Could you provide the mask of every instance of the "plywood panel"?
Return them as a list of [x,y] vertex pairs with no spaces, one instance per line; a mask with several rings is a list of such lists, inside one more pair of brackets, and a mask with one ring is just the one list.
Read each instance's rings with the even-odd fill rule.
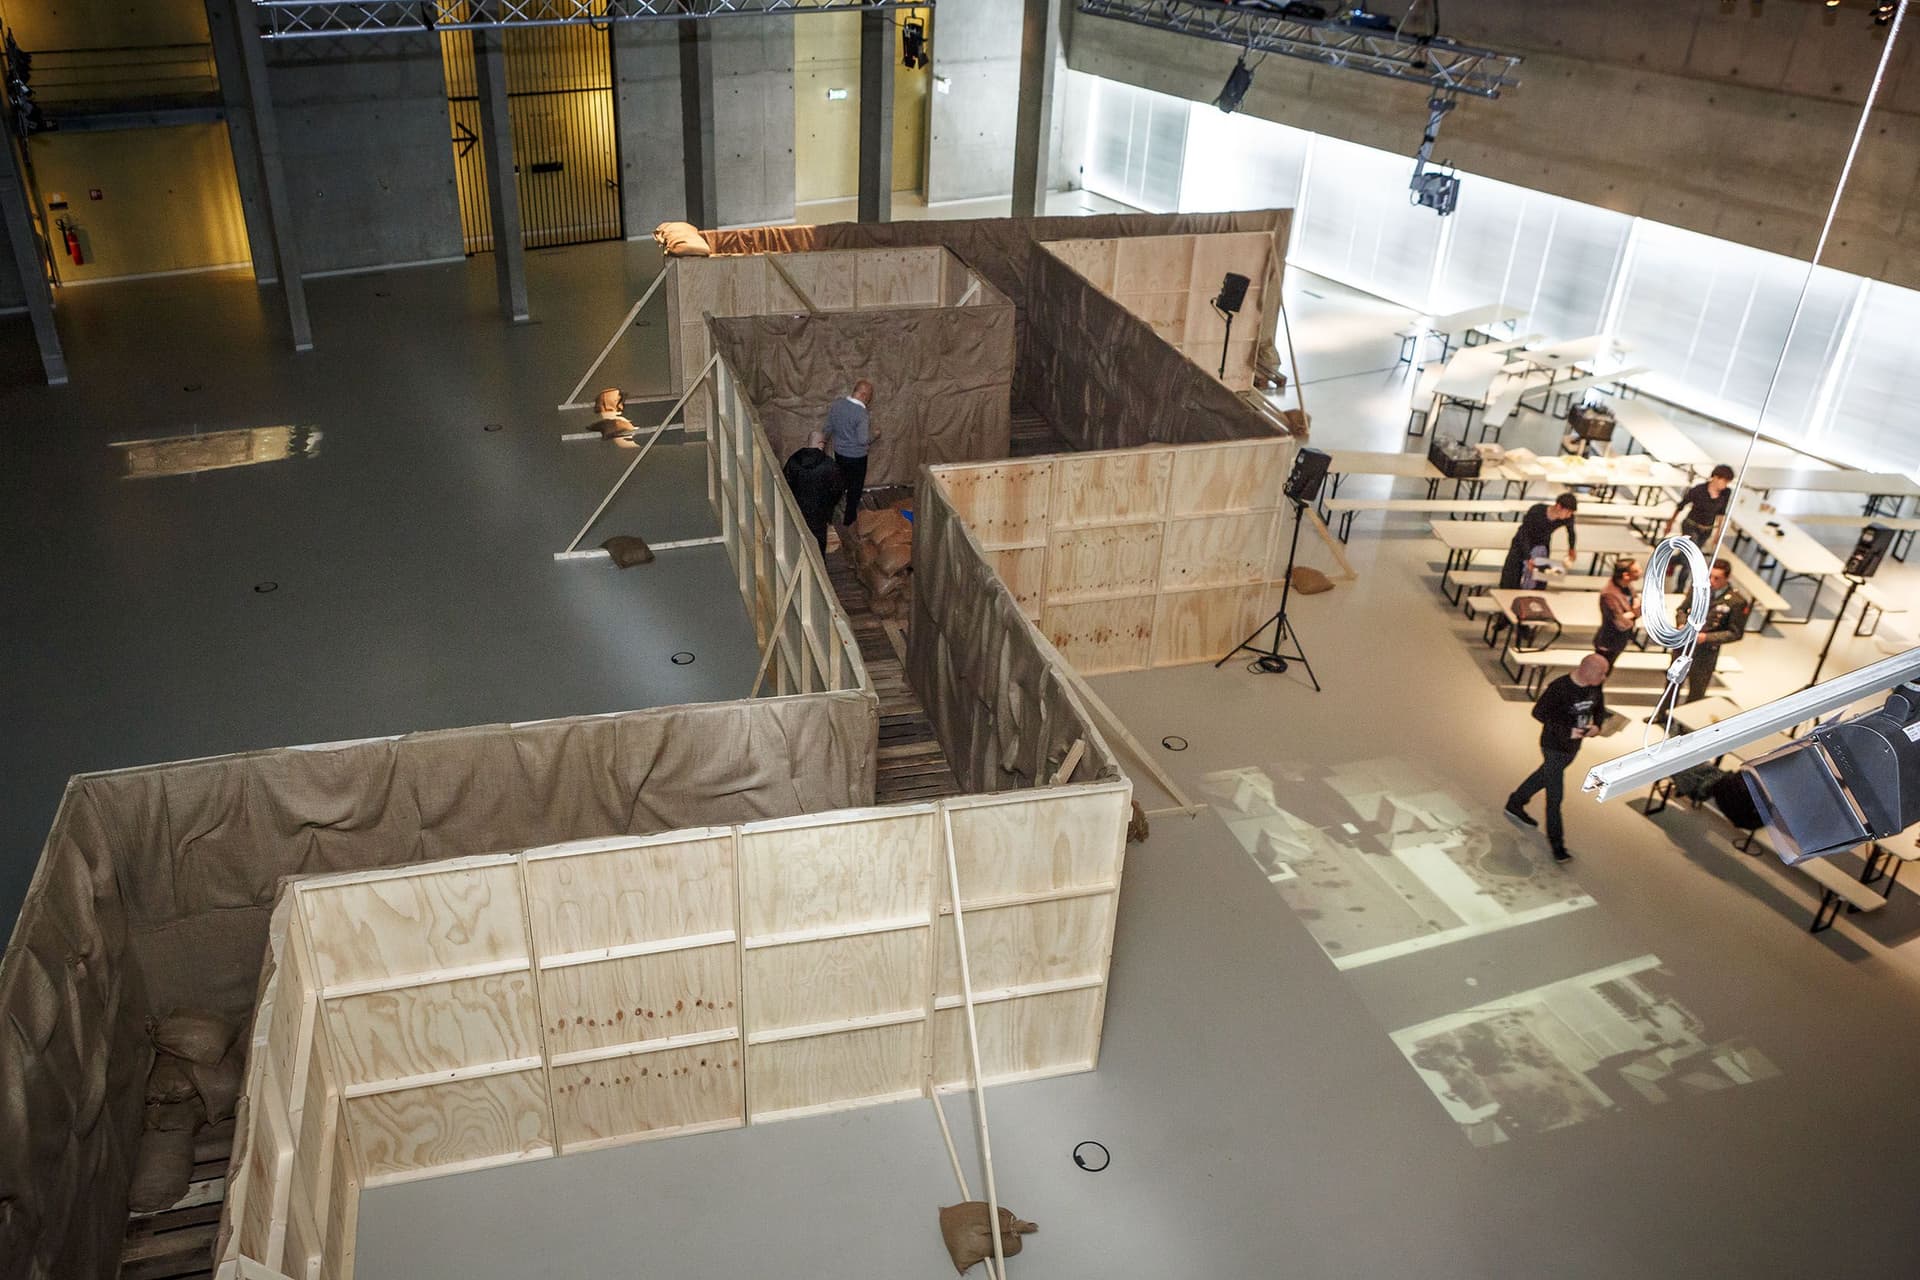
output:
[[685,1048],[616,1057],[552,1069],[557,1126],[563,1148],[605,1144],[646,1134],[741,1120],[743,1113],[742,1082],[744,1074],[739,1043],[732,1040]]
[[1097,288],[1111,295],[1114,290],[1114,269],[1117,255],[1118,241],[1110,239],[1049,241],[1046,247],[1084,277]]
[[[1096,1054],[1100,991],[1090,988],[1020,998],[978,1005],[976,1013],[980,1044],[982,1076],[985,1082],[1087,1068]],[[969,1081],[968,1050],[963,1008],[937,1010],[934,1021],[934,1072],[937,1086],[964,1085]]]
[[333,1136],[334,1150],[330,1168],[331,1183],[323,1232],[323,1251],[322,1280],[349,1280],[352,1274],[360,1186],[355,1171],[357,1164],[347,1125],[337,1122]]
[[327,1004],[327,1023],[347,1085],[359,1085],[527,1057],[540,1052],[533,982],[526,970],[332,999]]
[[536,949],[544,956],[731,930],[734,910],[731,834],[702,833],[694,837],[635,843],[633,847],[528,859],[526,868],[531,920]]
[[914,1023],[818,1036],[753,1046],[749,1060],[749,1094],[755,1119],[773,1112],[847,1104],[914,1092],[921,1087],[921,1023]]
[[1045,595],[1045,578],[1047,555],[1045,548],[1017,548],[983,553],[1024,614],[1035,621],[1039,618]]
[[273,993],[266,1019],[266,1055],[270,1060],[277,1078],[292,1087],[297,1078],[297,1059],[314,1005],[311,989],[305,979],[305,965],[296,946],[289,944],[281,946]]
[[293,1144],[284,1091],[269,1064],[255,1079],[256,1092],[250,1096],[239,1120],[249,1126],[251,1135],[245,1170],[245,1187],[237,1230],[238,1250],[247,1257],[273,1264],[274,1218],[278,1190],[291,1175]]
[[949,808],[964,906],[1013,895],[1110,884],[1118,877],[1129,800],[1124,790],[1041,794],[1034,798],[975,805],[954,802]]
[[321,980],[326,986],[391,978],[525,956],[525,938],[517,871],[511,862],[354,882],[317,884],[300,895],[308,910]]
[[1173,460],[1169,449],[1156,449],[1061,457],[1054,462],[1051,522],[1054,526],[1100,522],[1120,522],[1157,517],[1165,512]]
[[726,944],[542,970],[541,977],[549,1052],[556,1054],[730,1028],[738,1025],[738,965],[733,945]]
[[852,254],[826,252],[781,255],[781,264],[788,274],[807,294],[818,308],[825,310],[851,309],[856,305],[855,282],[855,265]]
[[[1195,237],[1188,235],[1170,236],[1128,237],[1119,240],[1115,275],[1111,292],[1116,296],[1139,293],[1186,293],[1194,279],[1192,272]],[[1211,283],[1217,285],[1217,275]]]
[[934,830],[931,811],[911,811],[854,822],[828,820],[809,824],[761,824],[740,829],[741,888],[746,937],[845,926],[924,915],[929,903],[929,852]]
[[1148,523],[1056,530],[1049,536],[1046,554],[1046,601],[1053,605],[1067,603],[1077,596],[1117,593],[1152,593],[1160,570],[1162,533],[1159,521]]
[[750,950],[746,953],[747,1023],[750,1032],[808,1026],[880,1014],[924,1009],[926,991],[927,933],[924,927]]
[[1153,622],[1154,596],[1149,595],[1096,602],[1046,606],[1041,619],[1041,630],[1069,663],[1082,674],[1135,669],[1145,665],[1150,654],[1149,638]]
[[1283,500],[1282,487],[1291,456],[1291,443],[1283,440],[1253,444],[1225,444],[1178,448],[1174,452],[1169,510],[1176,515],[1224,512],[1279,505]]
[[1163,594],[1157,601],[1152,663],[1156,666],[1216,660],[1233,648],[1252,628],[1258,619],[1249,620],[1248,599],[1258,593],[1249,588],[1234,587]]
[[1278,514],[1271,511],[1233,515],[1216,515],[1168,521],[1161,562],[1161,590],[1206,586],[1220,586],[1263,581]]
[[294,1198],[316,1203],[325,1187],[324,1162],[331,1136],[330,1121],[336,1102],[337,1091],[329,1084],[327,1067],[323,1059],[325,1052],[324,1031],[316,1020],[313,1030],[314,1042],[312,1052],[316,1055],[307,1072],[298,1115],[295,1121]]
[[[972,981],[976,993],[1007,987],[1102,976],[1108,964],[1104,948],[1113,901],[1112,895],[1103,894],[991,909],[977,909],[964,913]],[[937,991],[942,996],[960,996],[961,985],[951,917],[945,917],[940,926],[941,971]],[[963,892],[972,892],[963,882]]]
[[289,1276],[302,1280],[309,1274],[309,1268],[317,1262],[322,1247],[319,1229],[312,1221],[310,1208],[300,1200],[297,1193],[289,1205],[285,1228],[283,1252],[279,1270]]
[[1188,294],[1181,293],[1139,293],[1123,295],[1120,299],[1129,311],[1150,325],[1158,336],[1170,344],[1178,346],[1185,342],[1190,328]]
[[369,1181],[430,1168],[484,1163],[518,1155],[536,1154],[551,1146],[552,1136],[543,1072],[530,1070],[348,1099],[349,1116],[362,1157],[364,1175]]
[[1053,463],[1047,462],[1009,462],[986,466],[969,466],[940,472],[940,481],[955,509],[984,549],[1021,545],[1042,546],[1048,536]]

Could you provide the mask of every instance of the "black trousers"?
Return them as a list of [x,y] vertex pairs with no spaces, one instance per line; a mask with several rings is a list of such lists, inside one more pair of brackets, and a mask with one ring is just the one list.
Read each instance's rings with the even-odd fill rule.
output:
[[815,538],[823,557],[827,551],[827,533],[832,515],[832,507],[830,505],[823,510],[816,511],[803,509],[803,514],[807,527]]
[[1551,848],[1557,853],[1565,850],[1562,808],[1565,786],[1565,773],[1576,757],[1577,752],[1560,752],[1542,746],[1543,763],[1509,796],[1508,805],[1514,808],[1523,808],[1534,795],[1544,789],[1546,793],[1546,831]]
[[863,455],[858,457],[836,457],[835,462],[839,472],[846,503],[843,521],[844,526],[853,526],[865,486],[868,457]]
[[1499,588],[1506,590],[1514,590],[1520,588],[1524,570],[1530,555],[1530,549],[1520,547],[1516,545],[1510,548],[1502,567]]

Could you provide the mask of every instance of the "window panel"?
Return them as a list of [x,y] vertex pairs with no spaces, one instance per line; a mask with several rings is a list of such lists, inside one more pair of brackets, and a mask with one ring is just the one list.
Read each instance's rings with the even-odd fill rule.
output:
[[1180,211],[1218,211],[1295,207],[1311,134],[1241,113],[1228,114],[1206,105],[1193,104],[1190,111],[1179,197]]
[[1095,78],[1088,127],[1088,156],[1084,181],[1086,189],[1150,212],[1173,212],[1179,204],[1189,105],[1185,100],[1107,80]]
[[1866,284],[1859,317],[1843,364],[1831,421],[1818,439],[1821,453],[1873,470],[1920,471],[1920,428],[1915,425],[1911,384],[1915,375],[1915,333],[1920,332],[1920,293],[1875,281]]
[[1313,139],[1300,232],[1294,242],[1293,255],[1301,267],[1418,309],[1426,308],[1443,222],[1433,211],[1411,205],[1408,190],[1413,161],[1405,157],[1316,135]]

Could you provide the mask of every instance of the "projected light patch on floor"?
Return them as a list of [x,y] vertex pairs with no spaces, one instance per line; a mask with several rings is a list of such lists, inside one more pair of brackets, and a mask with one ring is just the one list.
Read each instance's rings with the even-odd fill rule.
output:
[[1416,764],[1386,757],[1338,765],[1284,761],[1214,773],[1202,779],[1202,793],[1336,966],[1347,970],[1595,905],[1576,882],[1490,808],[1462,802]]
[[315,456],[323,433],[305,427],[284,425],[193,434],[142,441],[113,442],[109,447],[119,451],[125,468],[123,478],[160,478]]
[[1567,1127],[1619,1109],[1662,1104],[1684,1094],[1718,1091],[1780,1075],[1777,1067],[1742,1038],[1709,1041],[1706,1028],[1673,995],[1671,974],[1650,954],[1392,1032],[1392,1039],[1475,1146],[1491,1146],[1525,1135]]

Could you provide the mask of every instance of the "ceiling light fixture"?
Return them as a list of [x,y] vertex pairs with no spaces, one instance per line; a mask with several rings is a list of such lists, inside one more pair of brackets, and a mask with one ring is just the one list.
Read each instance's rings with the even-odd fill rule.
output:
[[1232,113],[1239,109],[1243,98],[1251,84],[1252,72],[1248,67],[1244,53],[1237,60],[1220,92],[1212,104],[1223,113]]

